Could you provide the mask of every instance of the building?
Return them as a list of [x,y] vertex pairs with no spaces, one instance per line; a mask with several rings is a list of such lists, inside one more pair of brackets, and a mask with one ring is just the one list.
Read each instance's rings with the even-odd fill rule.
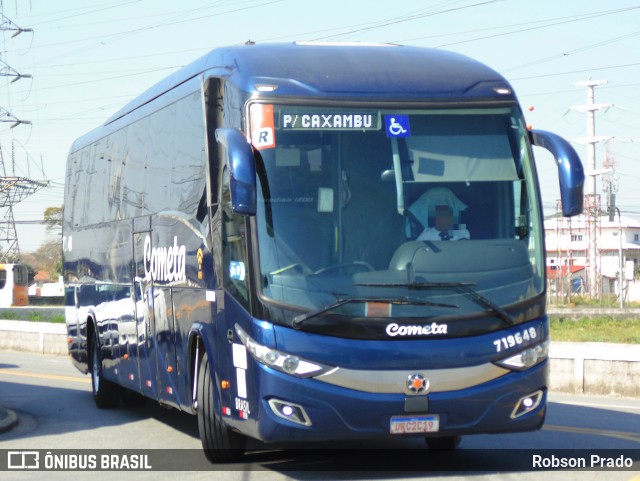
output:
[[[545,220],[546,249],[547,257],[547,274],[551,296],[560,295],[566,297],[573,293],[586,293],[588,286],[589,253],[592,247],[595,251],[598,290],[604,294],[614,294],[618,296],[620,292],[620,266],[622,265],[624,301],[640,301],[640,279],[635,280],[640,260],[640,221],[624,216],[616,216],[612,222],[608,216],[587,217],[585,214],[571,218],[555,217]],[[595,239],[591,239],[593,230],[589,228],[589,221],[595,222]]]

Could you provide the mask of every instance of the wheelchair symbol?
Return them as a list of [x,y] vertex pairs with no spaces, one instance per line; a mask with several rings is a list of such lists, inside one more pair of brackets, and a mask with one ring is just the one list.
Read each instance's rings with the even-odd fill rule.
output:
[[397,136],[407,132],[407,130],[403,128],[401,124],[397,123],[395,118],[392,117],[390,120],[389,131],[392,135]]
[[410,136],[409,121],[409,117],[406,115],[395,115],[391,116],[385,116],[385,120],[387,132],[388,137],[406,137]]

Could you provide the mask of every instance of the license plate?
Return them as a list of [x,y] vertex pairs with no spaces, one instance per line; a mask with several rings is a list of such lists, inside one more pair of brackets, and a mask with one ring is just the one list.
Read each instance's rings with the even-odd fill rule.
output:
[[421,415],[419,416],[392,416],[390,423],[390,434],[430,433],[439,431],[439,415]]

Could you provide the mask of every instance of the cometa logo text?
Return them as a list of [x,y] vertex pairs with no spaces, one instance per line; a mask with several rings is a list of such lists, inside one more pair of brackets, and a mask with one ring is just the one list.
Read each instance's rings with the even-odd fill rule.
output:
[[146,278],[161,282],[182,282],[186,280],[186,245],[178,245],[177,236],[174,237],[174,242],[173,246],[152,248],[151,243],[151,238],[147,235],[144,242],[144,254],[143,254],[145,274]]
[[391,323],[386,326],[386,334],[392,337],[401,336],[409,336],[432,335],[447,334],[448,330],[448,326],[445,324],[438,324],[435,322],[429,325],[400,325],[396,323]]

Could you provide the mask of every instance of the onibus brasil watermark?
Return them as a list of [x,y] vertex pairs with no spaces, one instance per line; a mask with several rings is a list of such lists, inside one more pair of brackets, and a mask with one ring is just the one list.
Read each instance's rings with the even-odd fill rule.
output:
[[93,470],[121,471],[138,470],[153,470],[148,454],[132,453],[113,453],[59,452],[32,450],[8,450],[7,455],[7,462],[6,469],[11,470],[47,470],[56,471]]
[[634,464],[633,458],[623,455],[613,456],[609,457],[598,454],[592,454],[584,456],[565,456],[553,454],[532,454],[532,468],[539,468],[543,469],[556,468],[585,469],[624,469],[632,468]]
[[[0,471],[26,470],[31,471],[201,471],[234,469],[233,465],[213,465],[207,461],[201,449],[126,449],[122,450],[108,449],[38,449],[8,450],[0,449]],[[466,450],[462,449],[440,454],[430,461],[429,469],[460,471],[460,461],[464,460],[466,468],[473,471],[551,471],[555,470],[640,471],[640,449],[557,449],[504,449],[498,454],[493,450],[474,449]],[[401,464],[392,464],[393,471],[424,469],[424,464],[415,465],[412,460],[422,459],[412,450],[399,450],[398,455],[405,455]],[[364,467],[360,463],[366,458],[366,465],[371,468],[371,451],[356,448],[347,455],[354,464],[351,469],[360,470]],[[331,450],[318,450],[316,455],[323,460],[320,464],[310,462],[309,469],[316,470],[334,466],[324,461],[333,459],[337,454]],[[247,453],[248,469],[256,470],[269,469],[251,458],[251,453]],[[378,467],[386,470],[391,466],[386,462]],[[341,469],[350,469],[349,465],[340,464]],[[339,454],[344,454],[344,450],[339,450]]]

